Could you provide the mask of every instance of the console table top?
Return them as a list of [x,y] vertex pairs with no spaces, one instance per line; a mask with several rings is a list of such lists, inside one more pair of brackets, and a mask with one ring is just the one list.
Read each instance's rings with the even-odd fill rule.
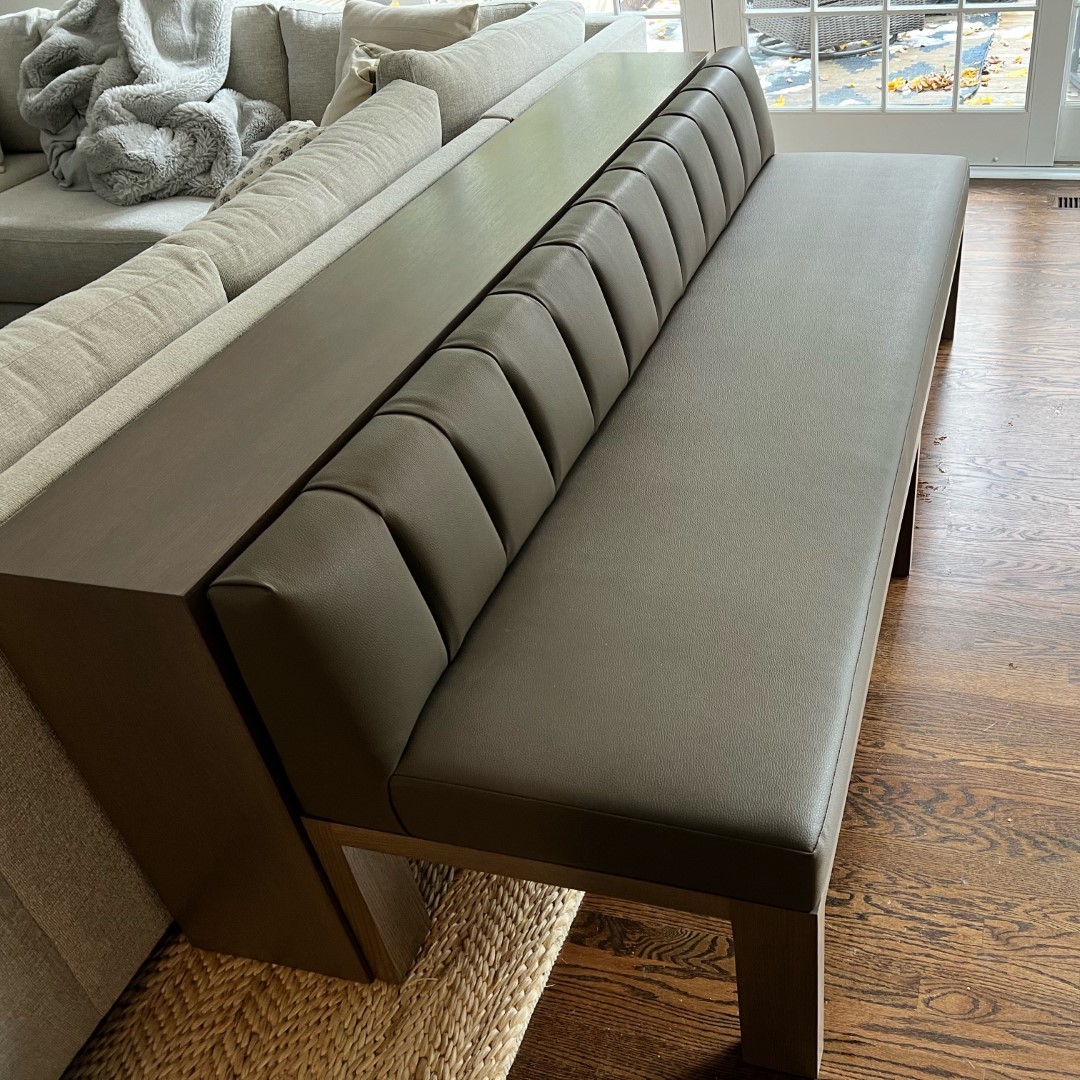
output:
[[301,484],[409,375],[520,255],[701,65],[701,54],[608,53],[594,57],[157,403],[78,464],[0,529],[0,593],[4,576],[60,581],[189,597],[284,505]]

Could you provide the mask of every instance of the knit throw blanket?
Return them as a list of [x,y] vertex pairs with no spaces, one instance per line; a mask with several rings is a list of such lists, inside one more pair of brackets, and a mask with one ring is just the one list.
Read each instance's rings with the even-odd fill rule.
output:
[[40,129],[51,173],[63,187],[93,191],[114,204],[127,205],[178,195],[215,196],[237,173],[254,145],[287,119],[275,105],[222,88],[229,64],[233,0],[69,0],[44,32],[41,43],[25,58],[20,71],[19,109],[26,122]]

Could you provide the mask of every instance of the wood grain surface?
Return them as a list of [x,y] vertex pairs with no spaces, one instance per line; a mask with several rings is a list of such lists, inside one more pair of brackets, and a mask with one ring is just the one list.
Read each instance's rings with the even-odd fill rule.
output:
[[591,58],[531,107],[164,397],[91,453],[0,528],[0,585],[5,574],[73,581],[108,587],[184,596],[201,586],[406,379],[516,260],[679,89],[705,58],[699,54],[605,53]]
[[[979,182],[971,193],[955,340],[941,349],[923,439],[912,576],[891,586],[827,907],[825,1049],[821,1076],[832,1080],[1074,1080],[1080,1076],[1080,213],[1050,209],[1051,197],[1075,184]],[[589,896],[534,1016],[509,1080],[694,1080],[768,1077],[739,1063],[733,951],[727,922]]]

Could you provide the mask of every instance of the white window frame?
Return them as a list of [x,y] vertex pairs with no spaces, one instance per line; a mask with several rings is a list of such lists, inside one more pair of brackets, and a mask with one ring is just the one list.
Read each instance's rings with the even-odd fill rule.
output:
[[[942,14],[958,16],[993,11],[1033,11],[1034,27],[1026,107],[965,106],[959,103],[959,80],[954,78],[952,106],[907,106],[888,101],[888,49],[884,50],[881,104],[859,108],[829,108],[817,106],[817,79],[812,77],[813,103],[809,108],[773,110],[778,146],[787,150],[890,150],[964,154],[975,164],[1005,166],[1052,165],[1066,77],[1068,33],[1076,3],[1072,0],[1029,0],[1004,7],[985,0],[957,0],[951,3],[900,4],[894,0],[883,0],[871,9],[864,5],[830,7],[820,14],[816,0],[810,0],[806,16],[812,20],[813,40],[817,41],[817,20],[846,13],[864,15],[879,10],[887,21],[891,14]],[[746,43],[749,17],[744,0],[711,0],[715,47]],[[958,33],[956,63],[958,69],[963,40]],[[761,15],[768,10],[762,2],[753,13]],[[790,8],[774,14],[792,15]],[[1075,119],[1080,134],[1080,115]]]

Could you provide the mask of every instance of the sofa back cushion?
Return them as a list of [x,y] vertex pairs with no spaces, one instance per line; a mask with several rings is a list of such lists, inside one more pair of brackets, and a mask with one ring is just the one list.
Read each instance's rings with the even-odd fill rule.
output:
[[54,300],[0,330],[0,473],[98,396],[199,321],[227,303],[215,265],[203,252],[157,244],[93,283]]
[[402,83],[376,95],[323,131],[313,142],[261,175],[229,202],[162,242],[196,248],[208,254],[217,266],[230,300],[301,250],[440,147],[439,105],[433,91]]
[[337,66],[342,10],[299,4],[289,4],[281,7],[279,14],[280,31],[287,57],[290,109],[290,119],[319,122],[336,89],[339,74]]
[[23,59],[40,43],[43,26],[57,14],[42,8],[32,8],[15,14],[0,15],[0,141],[6,153],[41,151],[40,132],[24,121],[19,113],[17,101],[20,67]]
[[405,50],[381,59],[376,80],[379,90],[398,79],[432,88],[438,95],[442,117],[444,142],[450,141],[482,117],[489,108],[584,42],[584,10],[572,0],[550,0],[518,17],[494,23],[465,40],[435,52]]
[[224,86],[240,92],[250,98],[270,101],[290,118],[290,105],[288,75],[288,62],[279,24],[278,5],[266,2],[246,2],[238,5],[233,11],[230,62]]
[[647,47],[647,21],[639,15],[605,16],[609,21],[599,32],[589,35],[591,16],[587,15],[585,27],[586,37],[583,45],[575,49],[499,101],[486,112],[484,116],[514,120],[562,81],[595,56],[608,52],[645,52]]
[[[308,812],[374,828],[399,829],[386,788],[427,697],[459,648],[473,621],[553,499],[576,460],[629,381],[746,186],[743,158],[724,109],[689,116],[678,96],[512,268],[421,367],[210,588],[211,601],[303,806]],[[690,81],[686,94],[704,93],[736,110],[761,91],[745,51],[720,53]],[[713,145],[735,155],[739,190],[728,195],[720,178],[728,164],[712,157]],[[752,180],[771,151],[767,131],[746,148]],[[733,66],[748,80],[727,80]]]
[[379,45],[394,51],[412,49],[432,51],[454,44],[471,36],[478,28],[478,4],[431,4],[392,5],[371,0],[347,0],[343,11],[336,64],[338,78],[343,74],[354,41]]

